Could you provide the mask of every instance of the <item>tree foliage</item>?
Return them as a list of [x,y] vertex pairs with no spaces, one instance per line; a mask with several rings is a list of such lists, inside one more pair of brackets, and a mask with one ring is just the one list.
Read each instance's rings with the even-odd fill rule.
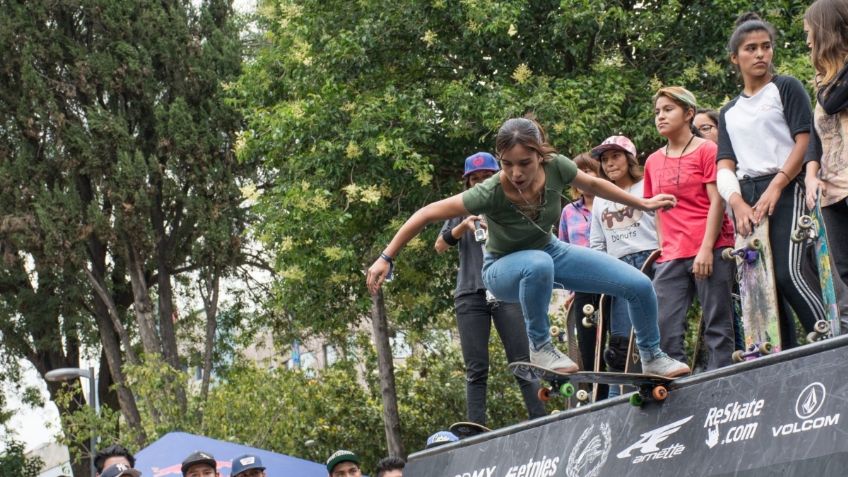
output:
[[[77,367],[86,348],[100,355],[103,403],[120,412],[141,443],[144,439],[136,398],[126,384],[124,364],[139,364],[143,354],[160,357],[174,370],[182,368],[174,324],[188,301],[175,295],[175,283],[201,283],[210,300],[205,316],[214,330],[218,282],[246,262],[244,228],[248,218],[241,189],[255,167],[251,162],[236,162],[232,147],[242,116],[224,101],[224,88],[241,73],[241,42],[229,0],[192,1],[52,0],[40,2],[2,1],[0,20],[0,116],[0,336],[0,357],[28,359],[39,373],[64,366]],[[173,395],[159,398],[185,405],[185,390],[172,387]],[[61,387],[55,383],[47,383],[53,398]],[[79,395],[67,404],[82,402]]]
[[5,450],[0,455],[0,475],[6,476],[27,477],[37,477],[41,471],[43,463],[39,457],[29,458],[25,455],[25,449],[22,443],[13,440],[5,443]]
[[[149,361],[127,371],[129,382],[141,401],[157,407],[159,420],[154,420],[151,408],[143,404],[141,412],[147,435],[152,441],[173,429],[257,447],[320,462],[339,448],[353,449],[363,457],[365,471],[371,471],[378,460],[388,454],[382,436],[382,419],[380,393],[375,371],[376,353],[367,335],[355,335],[348,357],[323,370],[274,368],[261,367],[244,359],[222,372],[205,400],[197,393],[189,393],[187,413],[181,413],[175,404],[158,398],[170,392],[172,368]],[[405,448],[411,451],[421,450],[428,436],[461,419],[465,412],[465,380],[460,353],[444,332],[430,332],[410,338],[427,346],[415,346],[413,354],[397,366],[398,396]],[[517,383],[506,369],[506,359],[500,343],[494,336],[490,343],[492,371],[489,377],[489,423],[496,427],[512,424],[527,417]],[[115,433],[116,413],[105,413],[99,420],[86,409],[73,414],[73,423],[66,428],[78,431],[73,437],[78,440],[88,439],[87,431],[93,427],[99,430],[102,442],[124,441],[133,449],[131,435]]]
[[[234,98],[249,122],[239,146],[242,159],[262,158],[268,182],[258,208],[264,219],[258,226],[259,234],[274,252],[281,278],[275,296],[285,319],[277,320],[278,328],[337,333],[366,312],[369,303],[361,271],[378,255],[402,220],[424,203],[458,192],[462,158],[477,150],[492,150],[494,133],[503,119],[534,112],[561,151],[571,155],[584,151],[614,132],[628,134],[645,153],[660,145],[653,124],[650,97],[661,84],[682,84],[695,92],[704,105],[717,106],[739,91],[738,79],[724,49],[737,14],[753,8],[776,25],[781,34],[776,61],[779,69],[810,78],[801,29],[802,2],[691,2],[466,0],[462,1],[359,2],[282,0],[261,2],[265,40],[239,81]],[[420,327],[448,305],[453,277],[445,259],[437,258],[429,246],[435,235],[432,229],[408,245],[397,261],[397,279],[387,288],[390,317],[401,323]]]

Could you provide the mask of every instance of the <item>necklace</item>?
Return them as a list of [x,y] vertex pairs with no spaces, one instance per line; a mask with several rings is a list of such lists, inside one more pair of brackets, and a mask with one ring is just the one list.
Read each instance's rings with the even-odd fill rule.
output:
[[[686,150],[695,138],[695,134],[692,134],[689,140],[681,151],[679,156],[674,159],[678,159],[677,164],[676,177],[674,181],[676,188],[676,192],[680,193],[679,192],[680,186],[680,173],[681,163],[680,159],[684,154]],[[669,143],[667,142],[665,150],[665,155],[663,159],[663,170],[667,172],[666,163],[669,157]],[[661,185],[661,192],[663,187]]]
[[[691,144],[695,137],[695,136],[696,135],[692,134],[689,140],[681,151],[678,157],[682,157],[684,154],[686,150]],[[669,146],[670,140],[666,145],[665,149],[665,153],[666,157],[669,157]]]

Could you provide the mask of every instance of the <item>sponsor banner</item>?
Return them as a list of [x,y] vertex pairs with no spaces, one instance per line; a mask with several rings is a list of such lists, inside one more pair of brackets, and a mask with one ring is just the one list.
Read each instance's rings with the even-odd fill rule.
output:
[[815,472],[819,475],[830,475],[835,462],[848,462],[848,421],[840,415],[848,409],[848,380],[844,379],[844,363],[848,361],[848,345],[785,361],[773,360],[769,365],[673,389],[664,403],[647,403],[640,409],[625,402],[568,416],[534,428],[515,426],[512,433],[467,446],[460,443],[411,456],[403,475],[410,477],[594,477],[608,475],[648,476],[665,475],[770,475],[774,468],[792,468],[794,473]]

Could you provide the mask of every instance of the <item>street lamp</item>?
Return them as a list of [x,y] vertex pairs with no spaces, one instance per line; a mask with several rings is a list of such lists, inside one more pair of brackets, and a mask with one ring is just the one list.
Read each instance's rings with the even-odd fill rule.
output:
[[[53,370],[47,372],[44,376],[46,380],[56,382],[70,381],[79,378],[87,378],[89,381],[89,404],[96,415],[98,414],[95,373],[93,366],[87,369],[75,368],[60,368]],[[94,463],[94,459],[96,446],[96,438],[93,432],[90,439],[90,465],[91,477],[95,477],[96,471]]]

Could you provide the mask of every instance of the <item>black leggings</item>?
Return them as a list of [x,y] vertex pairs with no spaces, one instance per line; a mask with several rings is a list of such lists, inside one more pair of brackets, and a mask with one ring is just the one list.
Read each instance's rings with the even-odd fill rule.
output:
[[[769,236],[772,253],[778,300],[792,309],[807,332],[812,331],[815,322],[825,317],[821,291],[813,247],[809,242],[795,243],[789,238],[798,225],[798,218],[807,212],[804,200],[804,186],[797,178],[784,188],[769,221]],[[771,182],[774,175],[769,175],[756,178],[739,180],[743,199],[750,205],[755,204]],[[784,349],[797,345],[793,324],[786,306],[779,306]]]

